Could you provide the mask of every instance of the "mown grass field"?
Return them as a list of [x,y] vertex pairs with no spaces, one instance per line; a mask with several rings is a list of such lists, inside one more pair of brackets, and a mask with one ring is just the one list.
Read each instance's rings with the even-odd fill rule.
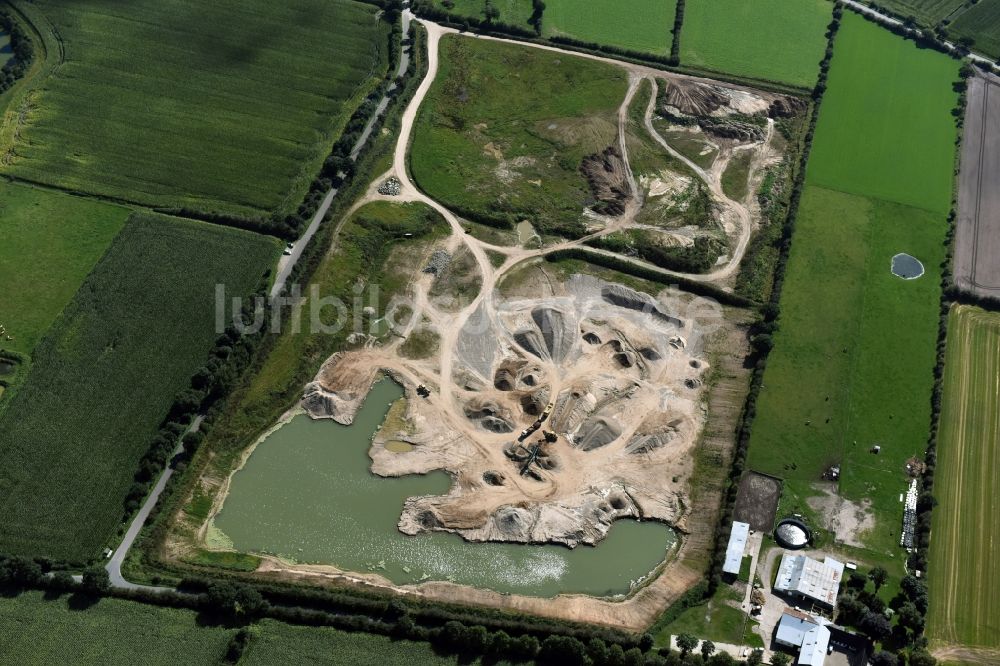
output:
[[[27,592],[14,597],[4,597],[0,607],[0,651],[6,663],[26,666],[63,663],[98,663],[110,666],[197,664],[221,664],[236,629],[201,623],[197,613],[189,610],[168,608],[111,598],[103,598],[94,606],[81,610],[71,608],[69,597],[47,600],[41,592]],[[240,664],[309,664],[389,666],[415,664],[455,664],[457,659],[438,656],[428,644],[409,641],[395,641],[388,637],[363,633],[348,633],[325,627],[306,627],[265,620],[252,625],[250,642]]]
[[41,189],[0,182],[0,267],[0,322],[8,333],[0,338],[0,349],[29,354],[67,303],[130,215],[128,209]]
[[836,37],[835,56],[828,80],[828,92],[824,98],[807,173],[809,184],[895,202],[947,214],[952,193],[955,130],[950,113],[957,101],[950,87],[958,78],[959,63],[930,49],[920,49],[850,11],[845,12],[841,29]]
[[1000,390],[997,379],[1000,375],[1000,315],[969,306],[954,306],[950,315],[934,491],[939,505],[934,509],[929,562],[930,607],[928,617],[928,637],[943,643],[1000,648],[1000,628],[994,620],[1000,613],[1000,601],[995,593],[995,586],[983,581],[995,581],[1000,575],[1000,545],[995,538],[997,506],[996,489],[1000,483]]
[[832,3],[823,0],[687,0],[681,32],[681,63],[686,66],[702,68],[739,76],[768,80],[810,89],[815,83],[826,45],[825,30],[832,18]]
[[[55,31],[65,61],[29,82],[30,90],[8,108],[0,144],[2,171],[32,180],[155,206],[187,207],[247,216],[263,216],[272,211],[294,209],[357,103],[386,68],[388,26],[375,20],[376,7],[346,0],[292,0],[288,2],[248,4],[234,0],[207,3],[194,0],[139,0],[125,4],[106,0],[40,0],[26,9]],[[59,59],[58,48],[48,58]]]
[[125,226],[35,350],[31,371],[0,417],[0,515],[4,515],[4,528],[0,533],[0,552],[82,561],[96,556],[114,533],[123,513],[123,501],[138,463],[179,390],[187,387],[191,375],[203,362],[217,335],[215,320],[215,287],[223,283],[230,295],[244,295],[254,290],[281,250],[276,240],[232,229],[162,217],[137,215]]
[[578,0],[546,0],[546,8],[543,15],[543,33],[546,37],[561,36],[659,55],[669,55],[673,38],[672,32],[676,10],[676,0],[588,0],[584,9]]
[[[936,354],[940,274],[949,204],[955,128],[948,110],[956,98],[950,87],[959,65],[944,56],[921,50],[847,12],[837,43],[792,244],[781,301],[781,314],[757,407],[748,461],[750,468],[786,478],[783,507],[804,510],[803,498],[819,493],[813,486],[830,464],[842,464],[839,493],[853,502],[871,501],[876,527],[861,538],[869,550],[858,557],[901,574],[899,540],[901,513],[899,494],[906,490],[905,462],[912,456],[923,457],[930,421],[930,398]],[[891,256],[906,251],[923,262],[926,272],[920,279],[905,281],[890,274]],[[906,145],[894,149],[881,136],[886,131]],[[882,447],[879,456],[868,452],[875,443]],[[878,106],[860,103],[866,99],[878,100]],[[937,114],[912,108],[930,106]],[[908,188],[903,181],[907,173],[913,176]]]
[[[543,18],[543,37],[559,36],[657,55],[668,55],[671,49],[677,0],[587,0],[585,7],[577,0],[546,0]],[[499,21],[527,29],[531,27],[527,22],[533,11],[531,0],[491,0],[493,5],[500,13]],[[483,18],[486,0],[453,0],[450,10],[442,0],[434,0],[434,6],[456,15]]]
[[412,173],[420,188],[455,211],[505,225],[528,218],[541,233],[581,235],[583,210],[592,195],[579,169],[583,157],[612,145],[616,140],[616,112],[626,93],[625,71],[602,63],[515,45],[448,35],[441,40],[441,67],[416,120],[410,159]]

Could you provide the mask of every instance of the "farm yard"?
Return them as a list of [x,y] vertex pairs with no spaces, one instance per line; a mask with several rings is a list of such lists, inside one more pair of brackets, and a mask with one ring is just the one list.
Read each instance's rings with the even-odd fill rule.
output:
[[928,636],[934,644],[1000,649],[1000,631],[995,622],[985,620],[996,617],[1000,610],[994,588],[983,581],[995,581],[1000,573],[1000,546],[994,537],[996,526],[995,490],[1000,482],[1000,394],[996,383],[1000,372],[1000,315],[969,306],[956,305],[950,313],[934,492],[938,504],[933,513],[929,571],[930,607],[928,618]]
[[832,16],[832,3],[820,0],[687,0],[681,32],[681,65],[743,77],[767,80],[802,88],[810,88],[815,84],[826,43],[824,34]]
[[582,211],[591,195],[579,166],[584,156],[604,150],[617,140],[616,111],[626,92],[626,73],[610,65],[510,44],[446,36],[441,41],[441,68],[416,120],[410,164],[415,182],[431,196],[467,218],[510,229],[518,220],[529,219],[541,233],[579,237],[584,231]]
[[123,502],[138,464],[177,393],[189,385],[189,378],[204,362],[215,338],[215,285],[224,284],[231,295],[245,295],[258,287],[265,267],[275,260],[280,248],[275,240],[241,231],[158,216],[136,215],[128,222],[33,353],[31,371],[0,416],[0,457],[6,462],[0,471],[0,511],[5,517],[5,528],[0,534],[0,552],[84,561],[96,556],[112,536],[123,514]]
[[0,349],[30,355],[35,346],[72,297],[79,286],[124,224],[130,212],[125,208],[75,197],[53,191],[0,182],[0,216],[2,220],[3,242],[0,247],[0,323],[5,331],[0,337]]
[[[50,598],[40,592],[26,592],[13,597],[5,596],[0,608],[0,649],[10,664],[98,663],[117,666],[136,664],[162,665],[223,663],[229,644],[238,630],[219,624],[205,624],[195,611],[162,607],[108,597],[82,611],[71,597]],[[388,666],[414,664],[456,664],[456,658],[438,657],[427,643],[393,640],[387,637],[356,632],[348,633],[325,627],[302,627],[267,620],[254,624],[250,643],[240,664],[311,664]]]
[[[784,509],[804,512],[824,523],[819,483],[828,467],[840,463],[839,494],[867,516],[855,529],[833,534],[839,541],[867,548],[865,556],[898,571],[900,496],[908,482],[904,465],[912,457],[921,457],[927,440],[940,292],[940,265],[943,259],[955,134],[950,109],[956,99],[951,89],[959,64],[941,55],[920,49],[847,12],[836,41],[834,58],[813,146],[782,293],[781,315],[758,403],[748,459],[750,468],[785,478]],[[903,280],[890,273],[891,257],[904,251],[920,259],[927,272],[917,280]],[[868,452],[875,445],[882,447],[878,456]]]
[[8,106],[0,135],[0,172],[25,179],[156,207],[187,208],[253,218],[294,211],[355,106],[387,68],[388,25],[377,22],[374,7],[345,0],[305,0],[249,6],[232,0],[208,3],[183,0],[130,2],[42,0],[36,3],[15,2],[44,30],[51,30],[48,71],[29,79]]

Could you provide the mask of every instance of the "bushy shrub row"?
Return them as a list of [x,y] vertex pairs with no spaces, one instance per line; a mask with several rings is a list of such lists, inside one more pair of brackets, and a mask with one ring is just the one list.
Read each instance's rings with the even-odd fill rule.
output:
[[554,262],[566,259],[577,259],[636,277],[666,285],[676,285],[681,289],[690,293],[715,299],[724,304],[739,307],[751,307],[753,302],[739,295],[726,291],[712,284],[694,281],[677,276],[672,276],[634,263],[621,258],[588,250],[584,248],[575,247],[547,253],[545,257],[547,261]]
[[680,62],[681,37],[685,8],[685,0],[677,0],[676,7],[675,19],[672,31],[672,41],[670,59],[670,64],[677,66]]

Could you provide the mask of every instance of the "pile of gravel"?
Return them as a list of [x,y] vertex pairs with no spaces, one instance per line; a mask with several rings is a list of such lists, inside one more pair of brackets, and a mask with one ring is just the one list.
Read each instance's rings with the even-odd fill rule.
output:
[[398,196],[401,191],[401,183],[396,177],[390,177],[380,184],[377,190],[379,194],[390,196]]

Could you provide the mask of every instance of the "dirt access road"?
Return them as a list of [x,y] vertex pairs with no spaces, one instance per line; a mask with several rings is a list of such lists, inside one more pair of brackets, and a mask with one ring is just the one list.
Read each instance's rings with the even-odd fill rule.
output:
[[1000,186],[1000,77],[978,73],[969,82],[960,168],[954,263],[954,278],[960,289],[981,297],[1000,298]]

